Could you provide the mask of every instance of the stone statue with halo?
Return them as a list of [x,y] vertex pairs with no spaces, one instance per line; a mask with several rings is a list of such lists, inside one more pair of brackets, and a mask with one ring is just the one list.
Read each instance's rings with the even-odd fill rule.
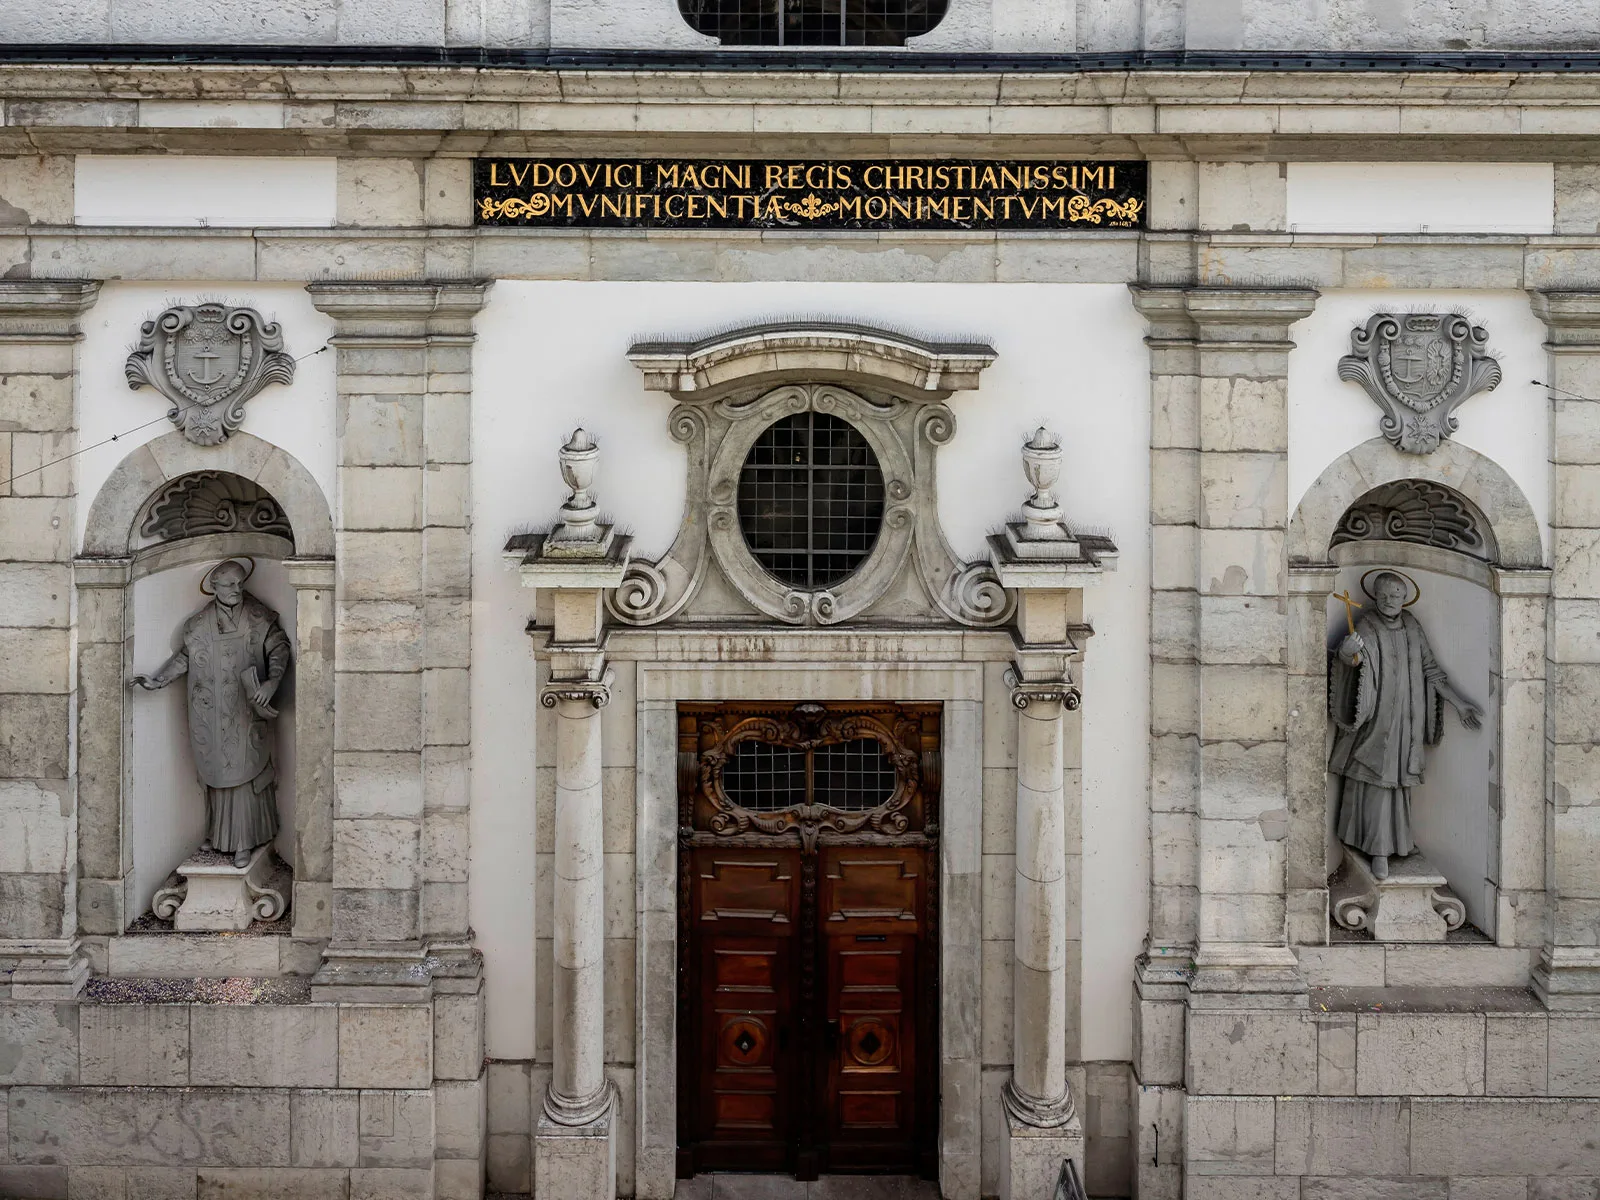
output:
[[1456,690],[1435,658],[1419,620],[1407,610],[1421,595],[1415,583],[1397,571],[1375,570],[1362,583],[1374,606],[1354,622],[1331,658],[1329,674],[1329,712],[1337,729],[1328,769],[1341,779],[1336,834],[1345,845],[1370,856],[1373,876],[1381,881],[1389,876],[1389,857],[1410,855],[1416,849],[1411,830],[1411,788],[1423,782],[1424,747],[1438,743],[1442,733],[1442,705],[1449,702],[1468,728],[1479,728],[1483,711]]
[[274,840],[278,827],[271,721],[279,714],[271,703],[292,661],[289,641],[274,611],[242,587],[254,567],[249,560],[227,559],[211,568],[201,580],[201,591],[213,598],[182,623],[182,646],[155,674],[135,674],[128,683],[146,690],[161,689],[187,674],[189,734],[195,765],[207,797],[207,834],[200,850],[232,853],[234,868],[248,867],[254,850]]

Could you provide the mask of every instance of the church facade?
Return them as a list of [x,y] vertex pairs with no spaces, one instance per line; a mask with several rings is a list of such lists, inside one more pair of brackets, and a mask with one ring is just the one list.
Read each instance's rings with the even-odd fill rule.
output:
[[0,1196],[109,1200],[475,1197],[943,1196],[946,1200],[1569,1200],[1600,1187],[1600,53],[1588,4],[1410,4],[1405,21],[1351,2],[735,0],[355,0],[183,14],[75,0],[0,15]]

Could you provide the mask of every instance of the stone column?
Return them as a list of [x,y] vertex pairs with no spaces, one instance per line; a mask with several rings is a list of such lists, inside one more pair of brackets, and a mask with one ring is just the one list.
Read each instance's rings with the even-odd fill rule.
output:
[[1023,506],[1023,519],[991,539],[991,560],[1002,585],[1017,592],[1016,657],[1007,677],[1018,716],[1016,777],[1012,1075],[1004,1086],[1000,1186],[1001,1200],[1024,1200],[1053,1194],[1064,1159],[1073,1159],[1082,1179],[1084,1167],[1084,1132],[1067,1079],[1067,1066],[1078,1048],[1069,1042],[1069,1008],[1077,1003],[1067,956],[1070,913],[1063,716],[1079,708],[1080,696],[1070,674],[1084,632],[1081,589],[1100,575],[1102,558],[1114,562],[1115,548],[1107,541],[1090,543],[1071,534],[1051,491],[1063,458],[1059,442],[1042,427],[1023,448],[1024,471],[1036,492]]
[[553,1072],[546,1104],[546,1116],[564,1126],[587,1125],[610,1108],[610,1089],[604,1071],[604,1004],[603,837],[601,782],[601,708],[610,701],[609,686],[603,681],[552,682],[543,692],[540,702],[556,712],[553,931]]
[[[76,450],[75,379],[80,317],[96,298],[98,282],[0,279],[0,967],[10,971],[10,994],[16,998],[70,997],[81,987],[88,970],[78,948],[77,778],[71,758],[76,690],[72,621],[75,472],[70,462],[55,462]],[[120,677],[103,678],[99,673],[92,682],[120,700]],[[107,670],[121,672],[120,644]],[[116,799],[120,781],[103,781]],[[119,704],[113,736],[122,736]]]
[[1547,326],[1552,501],[1550,513],[1551,597],[1547,640],[1549,700],[1545,725],[1549,774],[1545,813],[1547,918],[1545,944],[1533,984],[1549,1008],[1600,1010],[1600,770],[1600,647],[1573,632],[1589,628],[1600,614],[1600,362],[1600,291],[1530,292],[1534,311]]
[[535,1195],[612,1197],[616,1194],[617,1090],[605,1072],[605,957],[601,710],[610,702],[612,675],[605,662],[604,593],[619,586],[627,565],[630,540],[597,521],[598,510],[591,491],[599,448],[581,428],[560,450],[560,470],[571,491],[550,534],[517,536],[506,546],[507,558],[519,563],[523,585],[550,592],[550,623],[538,648],[550,670],[539,701],[555,711],[555,780],[553,914],[553,1071],[533,1136]]
[[[332,823],[331,938],[317,984],[324,998],[336,998],[327,988],[343,984],[402,988],[428,984],[428,972],[419,969],[425,943],[460,943],[466,931],[465,837],[465,765],[468,742],[471,560],[467,497],[472,320],[485,300],[488,285],[480,283],[375,282],[310,284],[316,306],[334,317],[338,381],[338,484],[334,688],[335,804]],[[457,848],[444,856],[425,854],[425,846]]]

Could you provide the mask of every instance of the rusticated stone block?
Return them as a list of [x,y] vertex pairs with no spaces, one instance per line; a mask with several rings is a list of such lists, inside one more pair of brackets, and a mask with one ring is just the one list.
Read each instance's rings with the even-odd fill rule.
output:
[[338,1011],[333,1005],[194,1005],[191,1010],[191,1049],[190,1080],[194,1085],[265,1087],[334,1087],[338,1081]]
[[292,1165],[299,1167],[351,1167],[359,1164],[358,1122],[360,1093],[354,1090],[320,1090],[295,1091],[290,1096]]
[[1397,1099],[1285,1098],[1277,1100],[1276,1169],[1279,1174],[1326,1176],[1400,1176],[1412,1170],[1408,1146],[1411,1121],[1405,1101]]
[[434,1200],[432,1165],[426,1168],[361,1168],[350,1171],[349,1200]]
[[0,1165],[0,1195],[10,1200],[68,1200],[70,1183],[68,1168],[59,1166],[14,1166]]
[[407,940],[417,935],[419,907],[419,897],[414,889],[365,889],[336,887],[332,890],[333,906],[332,930],[334,938],[339,941],[360,943]]
[[198,1177],[198,1200],[346,1200],[349,1172],[345,1170],[284,1167],[283,1166],[238,1169],[213,1168],[200,1170]]
[[484,1062],[484,999],[481,991],[468,994],[438,994],[434,1001],[434,1074],[436,1079],[475,1080],[482,1074]]
[[1308,1016],[1296,1011],[1253,1010],[1229,1012],[1190,1012],[1188,1026],[1188,1087],[1192,1093],[1227,1095],[1314,1095],[1317,1081],[1317,1026]]
[[1301,1180],[1301,1200],[1450,1200],[1450,1185],[1447,1179],[1402,1176],[1383,1178],[1318,1178],[1308,1177]]
[[1412,1170],[1422,1175],[1452,1173],[1465,1175],[1516,1174],[1535,1176],[1600,1176],[1600,1140],[1594,1133],[1600,1126],[1600,1101],[1543,1101],[1532,1099],[1417,1099],[1410,1102]]
[[289,1093],[264,1089],[56,1088],[15,1087],[9,1095],[10,1148],[18,1163],[169,1166],[178,1161],[239,1167],[289,1162]]
[[432,1011],[429,1005],[366,1005],[348,1004],[339,1006],[339,1086],[367,1088],[426,1088],[432,1080]]
[[[79,1030],[77,1005],[39,1001],[0,1001],[0,1084],[70,1084],[78,1081]],[[0,904],[5,902],[0,892]]]
[[426,1167],[433,1162],[435,1146],[434,1108],[432,1091],[363,1091],[360,1096],[360,1165],[364,1167]]
[[1199,1175],[1259,1175],[1273,1173],[1275,1133],[1275,1102],[1269,1097],[1190,1096],[1184,1106],[1184,1158],[1189,1170]]
[[485,1152],[487,1087],[485,1077],[469,1081],[436,1081],[434,1085],[435,1135],[435,1154],[442,1159],[462,1159],[481,1160]]
[[0,777],[64,779],[68,776],[68,737],[70,697],[63,695],[0,694]]
[[1549,1017],[1545,1014],[1491,1014],[1486,1015],[1485,1090],[1490,1096],[1536,1096],[1546,1094],[1548,1086],[1548,1033]]
[[1482,1014],[1440,1013],[1362,1013],[1357,1017],[1357,1091],[1363,1095],[1482,1095],[1484,1091],[1485,1028]]
[[1553,1096],[1594,1096],[1600,1093],[1600,1017],[1589,1015],[1551,1014],[1549,1020],[1548,1060],[1549,1066],[1549,1093]]
[[80,1079],[84,1084],[107,1085],[183,1086],[189,1083],[189,1006],[178,1004],[123,1004],[103,1005],[85,1004],[79,1008],[80,1050]]
[[439,1160],[434,1165],[434,1200],[482,1200],[485,1174],[483,1163],[477,1159],[464,1160]]

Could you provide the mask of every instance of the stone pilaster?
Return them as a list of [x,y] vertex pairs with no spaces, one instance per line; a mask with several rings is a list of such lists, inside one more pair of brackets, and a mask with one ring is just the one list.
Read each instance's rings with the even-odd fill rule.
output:
[[308,287],[317,306],[336,320],[338,481],[333,686],[335,701],[330,944],[319,983],[405,986],[428,981],[420,966],[425,943],[461,944],[466,934],[466,750],[469,742],[470,542],[467,501],[472,323],[488,289],[480,283],[317,283]]
[[1545,947],[1534,977],[1535,988],[1551,1008],[1600,1009],[1600,771],[1600,648],[1569,631],[1585,629],[1600,615],[1600,291],[1531,292],[1534,311],[1547,325],[1552,500],[1550,512],[1551,612],[1546,643],[1549,698],[1546,721],[1548,774],[1545,817],[1547,914]]
[[[1161,572],[1164,584],[1180,585],[1184,567],[1192,568],[1193,591],[1173,585],[1153,638],[1172,658],[1152,685],[1154,711],[1191,697],[1197,771],[1190,778],[1194,799],[1194,844],[1199,847],[1196,969],[1190,993],[1296,993],[1303,989],[1285,941],[1285,859],[1288,825],[1285,729],[1289,718],[1284,533],[1287,523],[1287,395],[1288,326],[1311,312],[1317,294],[1310,289],[1182,288],[1182,308],[1193,331],[1193,382],[1171,384],[1187,404],[1182,438],[1193,441],[1193,451],[1174,446],[1163,453],[1191,470],[1166,479],[1158,468],[1151,500],[1172,526],[1193,515],[1192,544],[1179,528],[1160,535],[1171,540]],[[1171,338],[1177,289],[1135,289],[1140,308],[1159,314],[1156,333]],[[1174,563],[1193,544],[1190,563]],[[1192,653],[1193,668],[1185,672],[1183,658]]]
[[628,562],[629,540],[597,521],[598,509],[590,492],[599,447],[581,428],[560,451],[560,471],[572,490],[553,529],[546,535],[519,536],[506,546],[508,559],[519,563],[523,585],[550,592],[552,622],[541,650],[550,668],[539,702],[555,712],[554,766],[555,782],[553,912],[552,1075],[534,1128],[534,1192],[546,1196],[615,1196],[619,1112],[615,1087],[605,1072],[605,963],[602,709],[611,701],[612,674],[605,660],[604,593],[619,586]]
[[[80,683],[74,668],[72,622],[75,471],[64,459],[76,450],[76,361],[81,316],[96,300],[98,282],[0,280],[0,967],[9,970],[14,997],[72,996],[88,972],[77,947],[77,774],[73,760],[74,704]],[[111,664],[90,682],[120,701],[120,645]],[[108,781],[116,798],[118,781]]]

